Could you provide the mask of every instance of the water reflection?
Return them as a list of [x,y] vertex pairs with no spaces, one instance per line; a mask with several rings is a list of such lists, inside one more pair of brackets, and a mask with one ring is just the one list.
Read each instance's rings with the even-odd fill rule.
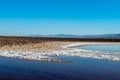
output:
[[120,52],[120,45],[114,44],[101,44],[97,45],[92,45],[80,46],[76,47],[78,48],[90,50],[94,50],[107,51],[115,51]]
[[120,80],[120,64],[119,62],[115,62],[99,60],[84,58],[73,57],[69,57],[63,56],[62,59],[69,59],[73,61],[74,62],[67,64],[69,63],[64,63],[48,62],[30,61],[26,60],[22,60],[10,58],[5,58],[1,57],[0,60],[0,80]]

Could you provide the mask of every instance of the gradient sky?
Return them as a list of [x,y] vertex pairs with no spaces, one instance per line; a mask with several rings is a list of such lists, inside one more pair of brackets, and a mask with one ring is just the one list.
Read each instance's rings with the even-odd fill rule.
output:
[[75,34],[79,35],[96,34],[105,34],[120,33],[120,0],[0,0],[0,35],[20,35],[39,34]]

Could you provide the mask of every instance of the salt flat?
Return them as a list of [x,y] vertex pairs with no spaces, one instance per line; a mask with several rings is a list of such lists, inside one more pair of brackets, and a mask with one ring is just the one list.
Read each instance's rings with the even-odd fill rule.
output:
[[59,58],[56,57],[59,56],[73,56],[82,57],[89,58],[100,59],[105,60],[116,61],[120,61],[120,52],[116,52],[100,51],[94,51],[90,50],[78,49],[73,46],[77,46],[83,45],[100,44],[120,44],[120,43],[116,43],[102,42],[47,42],[45,43],[34,44],[30,44],[19,46],[20,45],[9,47],[10,46],[5,46],[0,49],[0,56],[9,57],[21,59],[33,60],[44,61],[46,61],[60,62],[65,61]]

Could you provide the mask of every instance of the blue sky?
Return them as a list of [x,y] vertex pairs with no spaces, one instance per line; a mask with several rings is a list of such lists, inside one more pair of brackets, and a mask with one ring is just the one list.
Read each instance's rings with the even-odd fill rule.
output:
[[96,34],[103,34],[120,33],[120,4],[119,6],[120,1],[118,0],[0,0],[0,34],[3,35],[20,35],[39,34],[75,34],[79,35]]

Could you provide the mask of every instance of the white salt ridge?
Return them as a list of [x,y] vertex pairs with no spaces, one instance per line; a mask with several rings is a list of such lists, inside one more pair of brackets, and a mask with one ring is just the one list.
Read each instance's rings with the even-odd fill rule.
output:
[[[102,44],[100,43],[76,43],[74,44],[67,45],[65,46],[61,46],[65,49],[63,50],[54,50],[39,52],[33,52],[25,51],[27,52],[19,51],[12,51],[0,52],[0,56],[11,57],[23,59],[33,60],[48,61],[52,61],[61,62],[62,60],[54,58],[56,57],[54,56],[73,56],[84,57],[88,58],[101,59],[115,61],[120,61],[120,52],[115,52],[99,51],[85,50],[81,49],[71,48],[69,47],[81,45],[97,44]],[[104,44],[106,43],[101,43]],[[107,42],[106,44],[108,44]]]
[[20,51],[22,52],[12,51],[9,52],[5,51],[7,52],[2,52],[1,51],[0,56],[9,57],[22,59],[33,60],[45,61],[50,62],[48,61],[57,62],[62,62],[62,60],[48,56],[41,55],[44,53],[29,52],[24,52]]

